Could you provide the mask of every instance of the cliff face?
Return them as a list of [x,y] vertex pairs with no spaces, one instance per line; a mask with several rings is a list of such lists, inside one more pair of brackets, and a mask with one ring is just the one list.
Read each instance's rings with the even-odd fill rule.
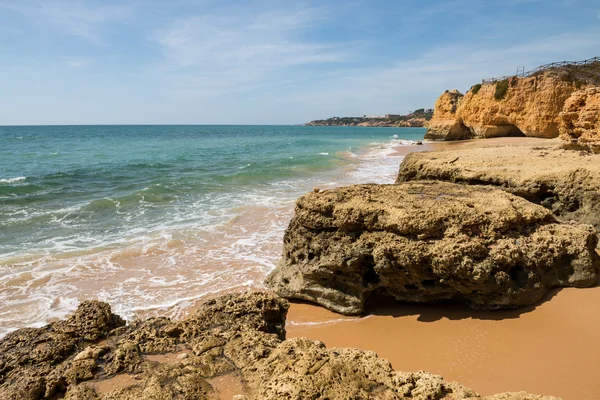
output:
[[[558,136],[559,115],[565,102],[576,89],[573,83],[565,82],[554,76],[548,75],[526,78],[513,78],[504,83],[489,84],[483,85],[479,91],[470,90],[465,96],[462,106],[458,111],[459,120],[471,131],[474,138],[487,138],[491,137],[523,135],[533,137],[554,138]],[[496,92],[501,90],[502,85],[508,86],[504,97],[498,100]]]
[[600,87],[593,87],[574,92],[565,103],[563,110],[560,115],[560,122],[559,129],[561,138],[567,141],[576,143],[581,146],[590,148],[596,153],[600,153]]
[[426,139],[443,140],[452,140],[509,136],[522,136],[546,138],[555,138],[559,136],[588,144],[597,141],[600,113],[598,103],[600,97],[597,86],[600,75],[598,63],[583,66],[569,67],[548,70],[530,77],[520,78],[514,77],[498,82],[473,86],[463,97],[458,91],[446,92],[437,100],[433,117],[429,124]]
[[435,140],[458,140],[472,138],[469,131],[460,120],[457,115],[457,110],[463,99],[464,95],[457,90],[446,91],[436,102],[432,119],[427,125],[428,129],[425,138]]
[[335,117],[323,120],[316,120],[306,123],[305,126],[354,126],[377,127],[422,127],[426,125],[427,121],[431,120],[434,110],[421,108],[414,111],[407,115],[393,115],[389,114],[384,117]]
[[425,118],[413,118],[402,121],[385,120],[381,121],[373,120],[359,123],[355,126],[376,127],[424,127],[427,121]]

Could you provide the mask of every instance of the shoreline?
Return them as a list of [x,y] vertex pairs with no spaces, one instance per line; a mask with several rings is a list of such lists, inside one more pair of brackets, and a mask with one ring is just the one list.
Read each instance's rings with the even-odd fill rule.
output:
[[263,281],[280,257],[283,233],[294,211],[295,199],[317,187],[323,189],[362,182],[393,183],[399,162],[388,157],[394,146],[410,142],[414,131],[407,129],[404,141],[387,134],[385,140],[365,138],[362,145],[319,156],[333,160],[331,168],[313,173],[308,180],[288,180],[258,188],[249,194],[252,198],[249,204],[218,209],[211,215],[216,224],[191,228],[185,225],[176,225],[164,231],[156,231],[139,238],[124,240],[125,245],[115,244],[83,250],[74,250],[57,254],[16,256],[7,258],[4,265],[10,265],[10,273],[0,277],[0,288],[7,299],[0,308],[0,338],[9,332],[25,327],[39,327],[67,316],[76,309],[77,304],[87,299],[97,299],[110,303],[116,313],[129,320],[161,315],[181,319],[205,300],[234,291],[264,289]]
[[[595,306],[600,300],[600,281],[594,287],[586,289],[556,289],[537,306],[505,311],[476,311],[461,305],[396,303],[370,309],[363,317],[349,317],[331,312],[322,307],[292,300],[285,325],[288,339],[303,337],[322,342],[329,348],[348,348],[376,352],[379,357],[389,360],[396,371],[424,371],[443,376],[445,380],[459,382],[485,396],[504,391],[522,391],[560,396],[565,400],[592,399],[600,390],[597,376],[600,371],[600,348],[594,344],[600,342],[600,323]],[[559,145],[558,141],[545,139],[499,138],[495,139],[454,142],[426,142],[422,145],[403,145],[384,151],[398,169],[400,158],[414,152],[470,147]],[[224,291],[217,291],[202,297],[181,300],[176,306],[155,308],[136,313],[137,319],[169,314],[169,310],[179,310],[172,320],[180,321],[200,308],[202,304],[223,294],[262,289],[255,283],[250,286],[239,285]],[[226,376],[214,382],[226,394],[229,384],[234,393],[240,391],[239,381]],[[160,356],[170,357],[170,352]]]
[[[372,309],[362,317],[348,317],[334,313],[322,307],[303,302],[292,302],[286,325],[288,338],[303,337],[322,341],[329,347],[349,347],[375,351],[380,357],[388,359],[396,370],[405,371],[423,370],[443,376],[446,380],[457,381],[486,396],[501,391],[519,391],[558,396],[566,400],[593,399],[600,391],[600,384],[596,378],[600,370],[600,348],[594,344],[600,342],[600,322],[597,317],[596,304],[600,303],[600,281],[594,287],[586,289],[556,289],[539,304],[533,307],[506,311],[475,311],[464,306],[449,304],[424,304],[398,303]],[[403,156],[416,151],[442,151],[446,149],[515,146],[559,145],[560,141],[553,139],[525,138],[496,138],[449,142],[426,142],[422,145],[398,147],[390,156]]]

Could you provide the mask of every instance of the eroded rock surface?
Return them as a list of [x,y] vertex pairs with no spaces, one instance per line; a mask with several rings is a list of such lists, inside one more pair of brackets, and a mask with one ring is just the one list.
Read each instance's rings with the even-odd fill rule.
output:
[[504,97],[496,100],[497,83],[483,85],[477,93],[472,90],[467,93],[457,113],[459,119],[472,133],[474,138],[483,138],[524,135],[530,137],[555,138],[559,136],[559,115],[566,101],[576,89],[573,82],[565,81],[553,74],[544,74],[527,78],[511,78],[506,83],[508,88]]
[[435,180],[470,184],[495,186],[547,208],[564,221],[574,220],[579,223],[590,224],[600,230],[600,155],[561,149],[556,142],[541,146],[506,146],[457,149],[422,153],[412,153],[405,157],[400,167],[397,183],[418,180]]
[[[235,399],[406,399],[423,400],[482,399],[475,392],[456,383],[444,381],[441,377],[424,372],[408,373],[394,371],[389,362],[373,353],[354,349],[327,349],[323,343],[306,339],[285,339],[284,323],[289,303],[271,293],[254,292],[224,296],[207,302],[193,315],[184,321],[172,321],[166,318],[153,318],[124,327],[121,319],[111,313],[108,304],[96,302],[83,303],[72,318],[38,329],[24,329],[11,333],[0,342],[0,399],[132,400],[145,399],[220,399],[215,377],[225,376],[237,380],[241,393],[235,395]],[[553,397],[541,397],[520,393],[506,393],[490,399],[531,400],[553,400]]]
[[593,87],[578,91],[572,94],[566,102],[560,116],[560,128],[561,138],[566,141],[591,150],[595,153],[600,153],[600,87]]
[[465,96],[457,90],[446,91],[446,92],[440,96],[436,102],[432,119],[427,124],[428,129],[425,135],[425,139],[434,140],[455,140],[468,139],[474,137],[457,116],[457,111],[460,104]]
[[[436,103],[432,120],[428,123],[427,139],[442,140],[455,140],[473,138],[488,138],[506,136],[523,136],[543,138],[572,137],[581,138],[581,142],[586,142],[588,131],[598,126],[597,90],[600,84],[600,61],[586,65],[552,68],[528,77],[519,78],[513,77],[498,82],[474,85],[464,96],[452,95],[456,91],[443,93]],[[596,131],[592,136],[598,136]]]
[[480,309],[512,308],[535,304],[553,287],[566,286],[586,287],[596,282],[598,256],[594,251],[597,241],[594,228],[588,225],[560,224],[548,210],[504,191],[491,187],[462,185],[442,182],[423,181],[389,185],[358,185],[308,194],[298,200],[295,214],[284,236],[283,258],[267,280],[268,285],[283,297],[307,300],[344,314],[361,314],[369,298],[383,296],[409,302],[458,301]]

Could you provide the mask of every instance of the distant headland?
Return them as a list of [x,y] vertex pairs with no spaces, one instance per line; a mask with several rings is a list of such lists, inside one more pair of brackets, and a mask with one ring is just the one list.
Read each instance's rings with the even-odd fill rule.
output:
[[334,117],[323,120],[316,120],[306,123],[305,126],[356,126],[379,127],[423,127],[427,121],[431,120],[433,113],[433,109],[427,109],[421,108],[406,115],[388,114],[381,116],[369,116],[365,115],[361,117]]

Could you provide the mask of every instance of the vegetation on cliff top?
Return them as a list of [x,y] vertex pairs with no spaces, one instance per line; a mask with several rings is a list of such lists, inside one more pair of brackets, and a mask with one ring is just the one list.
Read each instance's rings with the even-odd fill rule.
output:
[[482,86],[482,84],[476,84],[472,86],[470,90],[474,95],[478,93]]
[[548,69],[547,72],[557,76],[562,80],[567,82],[571,82],[580,87],[584,84],[588,84],[596,86],[600,86],[600,61],[595,62],[583,65],[569,65]]
[[508,79],[504,79],[504,80],[496,82],[496,87],[495,91],[494,96],[496,100],[500,100],[504,98],[509,87],[509,81]]

